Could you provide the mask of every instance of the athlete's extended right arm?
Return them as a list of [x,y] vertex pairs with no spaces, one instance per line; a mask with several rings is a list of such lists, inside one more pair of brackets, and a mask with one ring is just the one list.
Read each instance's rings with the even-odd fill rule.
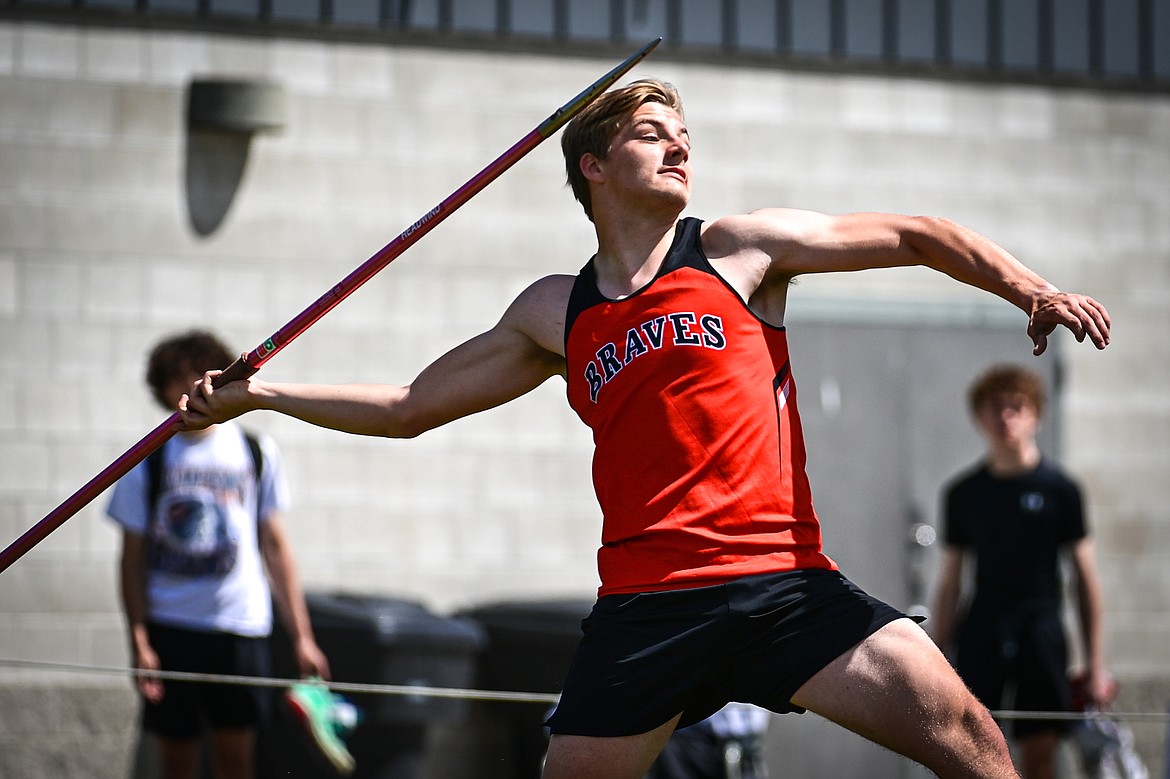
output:
[[542,302],[527,293],[516,300],[495,327],[449,351],[425,369],[409,386],[370,384],[327,385],[270,383],[252,379],[234,382],[217,389],[210,386],[217,372],[208,373],[179,404],[185,427],[195,430],[255,410],[272,410],[319,426],[356,434],[400,438],[412,437],[462,417],[500,405],[527,393],[561,370],[564,358],[534,341],[530,324]]

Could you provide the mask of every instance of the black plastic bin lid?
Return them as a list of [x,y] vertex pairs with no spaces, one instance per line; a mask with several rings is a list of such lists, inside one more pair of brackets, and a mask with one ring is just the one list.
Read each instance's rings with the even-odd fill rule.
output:
[[594,599],[566,598],[525,601],[503,601],[484,604],[459,611],[459,615],[471,618],[479,622],[490,632],[522,633],[542,636],[581,637],[581,621],[590,614]]
[[477,651],[485,644],[485,637],[481,628],[470,620],[454,617],[442,617],[431,612],[418,601],[381,596],[346,593],[306,593],[306,601],[314,631],[319,632],[347,631],[380,643],[416,647],[432,647],[450,650]]

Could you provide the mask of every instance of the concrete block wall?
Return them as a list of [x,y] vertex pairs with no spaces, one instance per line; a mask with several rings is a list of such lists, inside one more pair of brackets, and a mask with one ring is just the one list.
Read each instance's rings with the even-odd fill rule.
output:
[[[141,385],[144,353],[162,335],[195,325],[214,327],[241,350],[253,348],[610,66],[607,60],[80,27],[1,21],[0,46],[0,544],[12,541],[165,417]],[[1086,483],[1109,604],[1108,648],[1115,671],[1135,685],[1165,681],[1170,663],[1170,578],[1161,562],[1170,550],[1170,340],[1170,101],[1165,97],[682,65],[652,57],[634,75],[665,77],[682,88],[695,145],[698,187],[692,213],[707,217],[768,204],[830,211],[885,210],[944,215],[989,234],[1059,286],[1089,292],[1107,304],[1115,319],[1116,341],[1105,353],[1066,344],[1065,461]],[[564,404],[562,384],[553,380],[523,401],[404,443],[354,439],[263,414],[246,422],[279,438],[293,482],[292,537],[306,586],[418,596],[440,611],[495,598],[591,594],[599,519],[589,480],[590,436]],[[433,356],[493,324],[509,300],[539,274],[576,271],[592,251],[592,232],[566,189],[556,140],[540,147],[263,368],[262,379],[408,382]],[[117,533],[103,515],[103,496],[0,576],[0,658],[124,666],[126,656],[116,595]],[[284,131],[252,137],[242,175],[222,222],[207,236],[193,230],[189,208],[208,165],[184,125],[186,88],[192,77],[269,78],[287,89],[290,111]],[[907,270],[801,280],[793,303],[850,313],[879,299],[933,307],[1011,307],[925,271]]]
[[66,675],[48,674],[34,680],[22,680],[0,675],[0,705],[4,713],[0,730],[0,775],[22,779],[61,779],[65,777],[92,779],[125,779],[132,776],[137,740],[136,696],[129,684],[120,681],[80,679]]

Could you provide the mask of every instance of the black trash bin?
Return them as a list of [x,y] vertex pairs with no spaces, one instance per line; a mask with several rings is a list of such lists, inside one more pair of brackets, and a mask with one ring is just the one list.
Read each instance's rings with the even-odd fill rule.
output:
[[[581,622],[591,610],[594,600],[579,598],[535,601],[511,601],[486,604],[459,612],[459,616],[471,619],[480,624],[487,635],[487,647],[479,656],[475,685],[478,689],[544,693],[560,693],[572,656],[581,638]],[[456,779],[535,779],[539,776],[548,740],[542,725],[553,705],[549,703],[505,702],[472,702],[469,720],[453,737],[461,748],[446,750],[450,760],[458,759],[460,765],[447,765],[443,776]]]
[[[470,619],[437,616],[416,601],[369,595],[308,593],[306,599],[311,623],[318,643],[329,660],[333,681],[340,682],[428,687],[467,688],[474,686],[477,657],[486,644],[483,628]],[[391,695],[374,692],[345,694],[361,710],[362,720],[347,742],[356,763],[354,779],[422,779],[426,776],[428,732],[435,724],[453,722],[469,714],[467,700],[414,695]],[[286,750],[298,756],[290,762],[298,763],[290,772],[287,756],[276,755],[267,762],[274,771],[267,776],[329,776],[328,766],[319,755],[304,756],[304,743]]]

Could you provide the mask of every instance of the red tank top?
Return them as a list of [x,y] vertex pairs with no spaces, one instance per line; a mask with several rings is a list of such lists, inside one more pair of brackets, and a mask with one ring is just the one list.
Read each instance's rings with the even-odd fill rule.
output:
[[805,471],[805,454],[784,330],[762,322],[709,264],[700,246],[700,220],[681,219],[672,246],[655,280],[619,302],[606,299],[598,292],[592,259],[576,279],[565,320],[569,404],[594,433],[593,479],[604,520],[599,553],[600,595],[685,588],[714,584],[751,574],[807,568],[836,569],[835,563],[822,553],[820,528]]

